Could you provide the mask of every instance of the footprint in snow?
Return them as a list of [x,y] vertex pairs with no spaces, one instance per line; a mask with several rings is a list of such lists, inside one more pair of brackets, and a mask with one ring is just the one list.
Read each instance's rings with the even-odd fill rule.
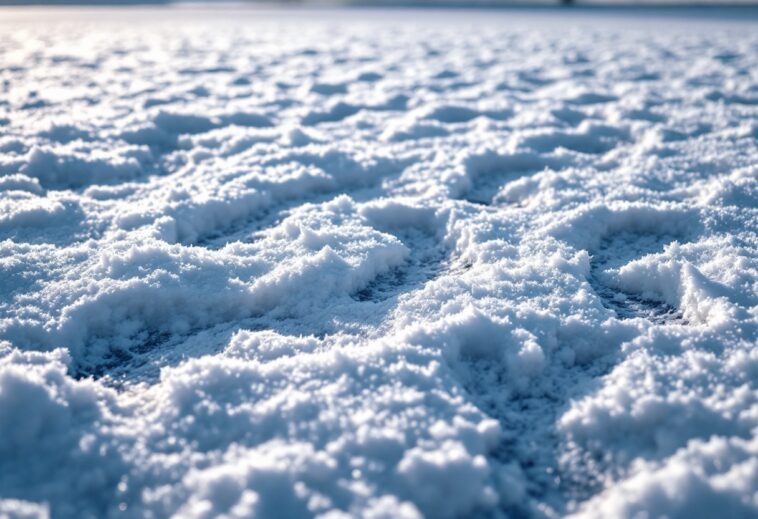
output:
[[604,238],[596,249],[591,252],[589,282],[602,301],[603,306],[614,311],[619,319],[645,318],[655,324],[687,324],[680,310],[661,300],[647,298],[640,294],[626,292],[618,289],[613,281],[614,270],[646,255],[662,252],[669,243],[676,241],[677,237],[665,234],[645,233],[637,233],[625,231]]
[[407,228],[400,230],[391,231],[410,251],[410,255],[404,264],[378,276],[362,289],[352,295],[353,299],[362,302],[372,301],[381,302],[422,286],[427,282],[438,277],[444,269],[449,253],[436,236],[422,229],[414,228]]
[[498,204],[497,195],[502,190],[504,186],[519,179],[536,173],[546,168],[557,169],[570,166],[570,159],[565,157],[559,158],[548,157],[532,152],[520,152],[507,155],[500,155],[493,153],[471,156],[466,160],[465,167],[469,183],[467,187],[458,198],[474,204],[488,206]]

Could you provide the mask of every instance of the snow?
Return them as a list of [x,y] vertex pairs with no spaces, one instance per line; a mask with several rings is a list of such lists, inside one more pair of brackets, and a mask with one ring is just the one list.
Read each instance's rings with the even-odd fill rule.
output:
[[758,20],[749,8],[739,16],[689,8],[679,20],[653,11],[439,10],[244,9],[228,7],[217,11],[196,7],[7,10],[0,21],[0,406],[0,517],[370,517],[755,517],[758,513]]

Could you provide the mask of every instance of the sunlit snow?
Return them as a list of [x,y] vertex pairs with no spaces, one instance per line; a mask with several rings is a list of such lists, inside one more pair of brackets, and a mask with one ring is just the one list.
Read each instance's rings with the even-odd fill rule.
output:
[[717,12],[541,11],[286,10],[156,8],[111,10],[5,10],[0,26],[0,516],[21,517],[500,518],[757,517],[758,503],[758,16],[719,17]]

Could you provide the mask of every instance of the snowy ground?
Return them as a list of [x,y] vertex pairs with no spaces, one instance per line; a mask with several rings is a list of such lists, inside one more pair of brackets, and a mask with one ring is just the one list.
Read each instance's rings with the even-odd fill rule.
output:
[[758,22],[705,16],[657,19],[654,14],[528,12],[222,11],[151,9],[90,11],[5,10],[0,21],[0,516],[107,517],[525,517],[756,517],[758,503]]

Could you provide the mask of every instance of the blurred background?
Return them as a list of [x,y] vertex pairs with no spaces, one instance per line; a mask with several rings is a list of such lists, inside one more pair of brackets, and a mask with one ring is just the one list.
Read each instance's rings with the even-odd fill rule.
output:
[[734,6],[739,8],[747,6],[758,6],[758,0],[238,0],[232,1],[220,0],[52,0],[0,0],[0,5],[20,6],[31,5],[144,5],[155,4],[159,5],[174,4],[217,6],[263,6],[267,7],[288,6],[331,7],[389,7],[400,8],[405,7],[422,8],[426,7],[443,8],[502,8],[567,6],[600,7],[604,6],[629,8],[662,6],[667,7],[715,6],[720,7]]

